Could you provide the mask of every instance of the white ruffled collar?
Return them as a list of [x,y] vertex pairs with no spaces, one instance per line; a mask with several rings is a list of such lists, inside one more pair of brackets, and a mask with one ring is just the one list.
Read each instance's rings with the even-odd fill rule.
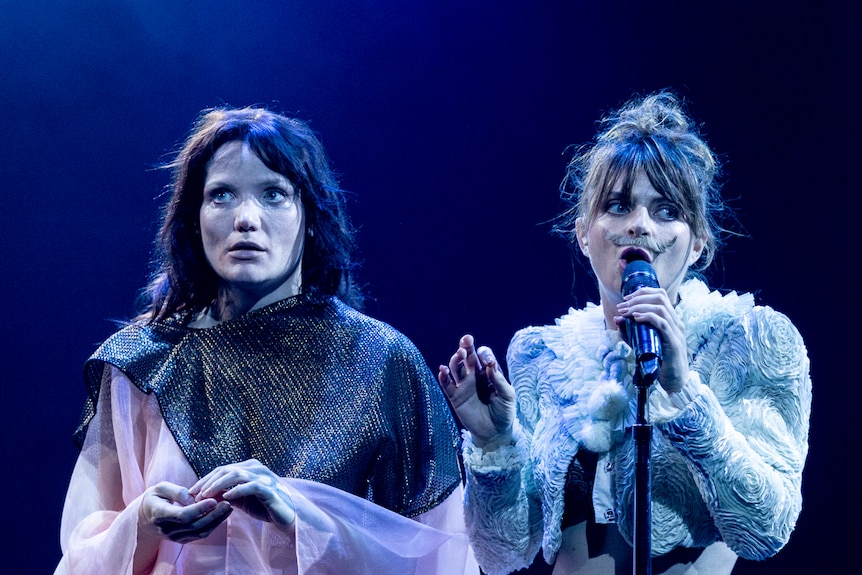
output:
[[[558,359],[548,370],[548,389],[559,404],[562,429],[579,444],[596,453],[606,453],[620,441],[626,428],[635,423],[636,409],[636,389],[632,382],[634,359],[631,347],[622,340],[618,331],[606,329],[602,307],[589,303],[584,310],[571,310],[543,333],[545,343]],[[735,291],[724,295],[710,290],[702,281],[695,279],[685,282],[680,288],[681,300],[676,309],[686,327],[688,352],[692,357],[708,335],[722,320],[752,307],[753,301],[751,294],[738,295]]]

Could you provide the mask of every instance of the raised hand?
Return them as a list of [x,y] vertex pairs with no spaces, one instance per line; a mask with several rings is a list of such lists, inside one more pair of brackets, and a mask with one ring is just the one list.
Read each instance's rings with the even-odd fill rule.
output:
[[461,338],[458,349],[451,358],[448,365],[439,365],[438,381],[462,424],[471,433],[474,444],[490,451],[501,445],[512,443],[512,427],[515,416],[515,396],[514,389],[505,378],[490,348],[482,347],[475,349],[473,337],[468,334]]
[[673,306],[664,289],[644,287],[625,297],[623,302],[617,305],[618,316],[615,321],[619,327],[626,318],[631,318],[640,323],[646,323],[658,331],[662,344],[662,364],[659,382],[666,392],[671,393],[680,390],[688,377],[689,367],[685,327]]
[[220,501],[224,501],[258,519],[272,523],[282,528],[290,528],[295,520],[295,508],[288,492],[278,476],[256,459],[251,459],[244,462],[220,466],[202,478],[189,490],[196,500],[202,501],[211,498]]

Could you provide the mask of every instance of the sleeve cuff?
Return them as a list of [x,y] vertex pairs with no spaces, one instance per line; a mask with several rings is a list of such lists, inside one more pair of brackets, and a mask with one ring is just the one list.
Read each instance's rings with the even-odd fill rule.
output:
[[462,433],[463,442],[462,449],[464,464],[474,472],[481,473],[520,468],[523,462],[522,451],[519,445],[519,435],[517,427],[513,431],[513,443],[499,446],[492,451],[486,451],[473,443],[471,434],[465,429]]
[[705,386],[701,381],[698,373],[690,370],[688,379],[679,391],[669,394],[659,385],[654,386],[649,398],[650,419],[655,423],[663,423],[674,419],[685,409],[688,404],[699,396]]

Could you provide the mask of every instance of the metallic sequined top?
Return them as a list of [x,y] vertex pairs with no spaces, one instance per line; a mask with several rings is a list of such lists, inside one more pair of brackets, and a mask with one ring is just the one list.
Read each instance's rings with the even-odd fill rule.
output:
[[142,392],[155,394],[167,425],[199,477],[220,465],[256,458],[280,476],[302,478],[334,486],[406,516],[415,516],[441,503],[461,481],[457,430],[447,403],[423,357],[406,337],[386,324],[363,315],[334,297],[300,295],[281,301],[207,329],[188,328],[186,318],[180,316],[151,324],[137,323],[125,327],[103,343],[86,364],[85,373],[89,396],[75,440],[81,445],[89,421],[93,417],[106,362],[118,366]]

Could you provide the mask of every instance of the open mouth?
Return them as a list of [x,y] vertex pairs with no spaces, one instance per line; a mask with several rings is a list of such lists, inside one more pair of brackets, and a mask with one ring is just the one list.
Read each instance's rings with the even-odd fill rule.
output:
[[651,258],[648,252],[642,249],[635,247],[628,247],[621,253],[620,259],[627,264],[640,260],[651,264]]

